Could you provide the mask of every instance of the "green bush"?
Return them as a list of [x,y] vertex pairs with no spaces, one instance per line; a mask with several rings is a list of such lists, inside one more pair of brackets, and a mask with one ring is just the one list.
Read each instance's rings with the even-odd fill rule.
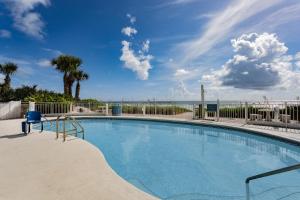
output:
[[[161,106],[163,105],[156,106],[152,105],[148,105],[144,107],[146,108],[145,112],[146,114],[150,114],[165,115],[170,115],[181,114],[187,112],[191,112],[191,110],[177,106]],[[134,105],[123,105],[122,108],[122,112],[128,114],[143,114],[143,108],[142,106]]]

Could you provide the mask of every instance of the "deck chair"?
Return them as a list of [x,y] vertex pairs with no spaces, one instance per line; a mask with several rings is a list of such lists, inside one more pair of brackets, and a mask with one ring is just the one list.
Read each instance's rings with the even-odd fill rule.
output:
[[43,121],[41,120],[42,116],[40,112],[34,111],[30,111],[26,113],[26,122],[29,126],[28,129],[28,133],[30,133],[31,127],[30,129],[31,125],[32,124],[36,124],[40,123],[41,125],[41,132],[43,132]]

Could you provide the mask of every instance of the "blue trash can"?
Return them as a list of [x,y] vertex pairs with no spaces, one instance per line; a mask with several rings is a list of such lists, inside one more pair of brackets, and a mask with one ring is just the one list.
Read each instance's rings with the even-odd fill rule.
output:
[[112,106],[112,115],[115,116],[121,116],[122,114],[122,106],[120,104],[116,104]]

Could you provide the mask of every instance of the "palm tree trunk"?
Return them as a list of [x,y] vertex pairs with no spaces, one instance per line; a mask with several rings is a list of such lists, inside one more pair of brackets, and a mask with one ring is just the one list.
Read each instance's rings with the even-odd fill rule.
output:
[[11,79],[9,75],[10,74],[6,74],[5,78],[4,79],[4,86],[6,89],[10,89],[11,85]]
[[75,99],[78,100],[79,100],[80,90],[80,83],[78,80],[76,86]]
[[73,97],[72,93],[72,89],[74,81],[68,81],[68,90],[69,94],[67,94],[71,97]]
[[67,90],[69,90],[67,78],[67,74],[65,73],[63,78],[64,88],[64,93],[65,95],[69,95],[69,91]]

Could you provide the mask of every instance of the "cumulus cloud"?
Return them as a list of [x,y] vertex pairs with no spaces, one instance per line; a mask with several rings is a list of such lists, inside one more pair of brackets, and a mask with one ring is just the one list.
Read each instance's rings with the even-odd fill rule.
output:
[[130,37],[135,34],[137,34],[137,30],[135,28],[129,27],[125,27],[120,31],[125,35],[126,35]]
[[37,6],[41,5],[46,7],[50,5],[50,0],[2,0],[7,6],[10,11],[14,21],[14,27],[20,31],[21,31],[30,36],[35,38],[42,39],[45,35],[43,31],[45,24],[41,17],[39,13],[34,11],[34,10]]
[[136,21],[136,17],[135,17],[128,13],[126,16],[128,17],[126,18],[129,18],[131,24],[134,24]]
[[151,55],[147,55],[139,54],[141,55],[136,55],[134,51],[131,47],[131,43],[127,41],[123,40],[125,41],[122,41],[122,54],[120,58],[120,60],[124,62],[126,68],[127,68],[137,73],[138,78],[142,80],[147,80],[149,76],[149,72],[148,71],[152,68],[150,62],[150,61],[153,57]]
[[261,90],[265,89],[278,87],[279,88],[286,88],[290,87],[294,84],[297,84],[300,77],[299,73],[293,70],[293,56],[287,55],[288,48],[286,47],[284,43],[280,42],[278,38],[275,34],[264,33],[262,34],[253,33],[249,34],[245,34],[238,38],[231,41],[235,55],[223,65],[221,69],[213,71],[209,74],[203,76],[203,81],[206,81],[216,86],[228,86],[236,88]]
[[294,60],[295,58],[295,63],[296,67],[300,69],[300,52],[298,52],[299,53],[296,53],[295,57]]
[[1,29],[0,32],[0,38],[10,38],[11,36],[11,32],[7,30],[3,29]]
[[[135,51],[132,46],[132,42],[131,42],[124,40],[121,42],[122,46],[122,50],[121,48],[122,54],[120,60],[124,62],[125,67],[131,70],[136,73],[137,73],[138,78],[142,80],[147,80],[149,76],[149,71],[152,67],[150,62],[153,58],[153,56],[149,54],[146,54],[149,52],[150,44],[150,40],[145,40],[139,50],[136,51],[139,53],[135,53]],[[123,34],[129,37],[129,39],[133,40],[132,35],[137,34],[138,31],[135,28],[131,27],[124,27],[121,31]],[[130,20],[131,23],[134,24],[136,20],[136,18],[129,14],[127,14],[127,16]]]

